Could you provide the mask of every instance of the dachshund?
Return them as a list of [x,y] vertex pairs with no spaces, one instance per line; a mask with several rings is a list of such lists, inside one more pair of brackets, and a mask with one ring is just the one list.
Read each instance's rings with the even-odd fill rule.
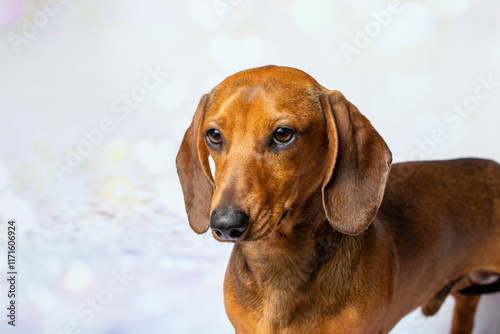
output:
[[[471,333],[479,295],[500,291],[500,165],[493,161],[473,158],[439,161],[422,161],[392,164],[392,154],[384,140],[367,119],[338,91],[326,89],[305,72],[289,67],[266,66],[242,71],[228,77],[202,98],[182,141],[176,161],[190,227],[199,235],[210,229],[217,241],[234,243],[224,282],[224,297],[226,312],[237,333],[279,334],[306,333],[388,333],[403,316],[420,306],[425,316],[435,314],[447,296],[452,295],[456,300],[451,333]],[[210,166],[209,157],[213,158],[214,168]]]

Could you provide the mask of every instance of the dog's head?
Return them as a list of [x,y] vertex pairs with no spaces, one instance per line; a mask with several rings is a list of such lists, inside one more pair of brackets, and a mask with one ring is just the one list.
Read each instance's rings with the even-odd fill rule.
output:
[[[285,220],[293,221],[292,217],[304,211],[313,196],[321,198],[326,218],[337,231],[353,235],[358,234],[367,228],[375,216],[381,202],[391,163],[391,153],[383,140],[370,123],[340,92],[327,90],[305,73],[296,69],[272,66],[267,66],[237,73],[226,79],[201,99],[192,122],[185,135],[177,157],[177,168],[183,191],[190,225],[195,232],[203,233],[211,226],[214,237],[220,241],[242,240],[249,241],[263,239]],[[215,174],[210,169],[209,154],[214,159]]]

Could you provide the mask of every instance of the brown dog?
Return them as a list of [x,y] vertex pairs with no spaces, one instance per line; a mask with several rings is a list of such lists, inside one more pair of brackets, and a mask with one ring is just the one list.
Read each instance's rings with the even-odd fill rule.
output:
[[[456,302],[452,333],[471,333],[478,294],[499,291],[500,255],[500,165],[492,161],[475,159],[403,163],[391,166],[391,153],[386,144],[370,123],[340,92],[327,90],[304,72],[290,68],[268,66],[243,71],[229,77],[202,98],[177,156],[177,165],[190,225],[195,232],[204,233],[210,226],[217,241],[235,241],[224,284],[226,311],[237,333],[387,333],[405,315],[420,305],[425,315],[435,314],[448,294],[454,295]],[[208,159],[209,154],[217,167],[213,178]]]

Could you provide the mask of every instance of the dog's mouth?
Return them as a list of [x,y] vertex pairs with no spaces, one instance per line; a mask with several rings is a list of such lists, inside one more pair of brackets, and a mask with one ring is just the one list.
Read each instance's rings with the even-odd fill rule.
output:
[[283,220],[285,219],[288,214],[288,210],[285,210],[279,220],[275,227],[276,228],[278,228]]
[[270,221],[265,222],[258,230],[253,233],[252,232],[254,231],[249,231],[248,230],[247,235],[243,236],[242,240],[240,241],[246,241],[250,242],[262,240],[269,238],[280,226],[281,225],[283,220],[287,217],[288,213],[288,210],[284,210],[279,219],[274,225],[274,227],[270,226],[273,223]]

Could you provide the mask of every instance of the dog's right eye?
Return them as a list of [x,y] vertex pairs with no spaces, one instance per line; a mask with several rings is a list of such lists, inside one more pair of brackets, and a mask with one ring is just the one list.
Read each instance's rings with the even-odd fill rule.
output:
[[206,136],[207,140],[211,145],[216,146],[220,146],[222,143],[222,138],[221,134],[218,130],[214,129],[210,129],[206,131]]
[[273,135],[273,139],[275,143],[281,145],[285,144],[289,142],[293,139],[294,134],[293,130],[290,129],[285,127],[280,127],[274,131]]

